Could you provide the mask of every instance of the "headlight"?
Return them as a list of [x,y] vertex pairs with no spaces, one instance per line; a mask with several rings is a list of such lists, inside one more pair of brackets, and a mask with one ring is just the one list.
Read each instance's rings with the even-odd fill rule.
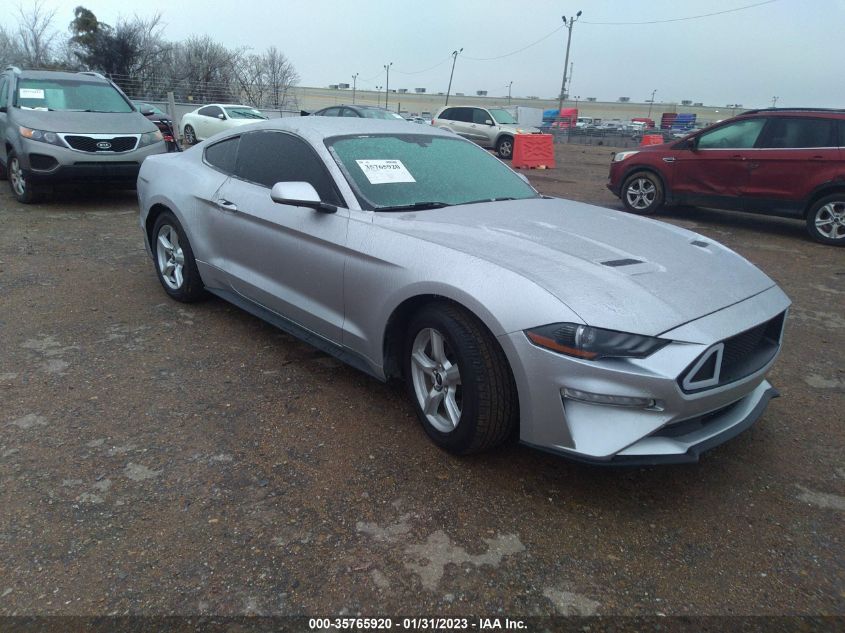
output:
[[624,160],[638,153],[640,150],[633,150],[631,151],[619,152],[614,155],[613,162],[619,162]]
[[540,347],[563,354],[589,360],[612,357],[645,358],[668,344],[669,340],[609,330],[571,323],[557,323],[526,330],[525,333],[531,342]]
[[149,132],[142,135],[140,139],[138,147],[143,147],[163,140],[163,136],[160,130],[156,130],[155,132]]
[[32,129],[20,126],[19,131],[22,137],[32,140],[51,144],[62,147],[67,147],[61,139],[55,132]]

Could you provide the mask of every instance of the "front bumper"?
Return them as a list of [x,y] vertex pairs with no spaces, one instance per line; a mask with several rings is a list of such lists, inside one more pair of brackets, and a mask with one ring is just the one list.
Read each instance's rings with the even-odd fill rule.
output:
[[84,152],[35,141],[23,140],[20,156],[21,166],[29,181],[37,183],[102,182],[114,182],[134,184],[142,162],[147,156],[166,152],[166,144],[162,141],[131,151],[110,153],[100,152]]
[[[644,463],[695,461],[701,452],[738,434],[759,418],[769,401],[777,393],[764,378],[777,357],[777,353],[755,371],[733,382],[691,392],[682,390],[678,378],[688,372],[691,365],[719,342],[775,318],[789,307],[789,300],[778,287],[772,288],[744,301],[664,333],[663,337],[675,341],[645,359],[608,359],[588,361],[562,355],[533,345],[521,330],[498,337],[512,367],[520,402],[520,440],[527,445],[582,460],[598,463],[638,462]],[[641,400],[643,406],[622,406],[577,398],[576,392]]]

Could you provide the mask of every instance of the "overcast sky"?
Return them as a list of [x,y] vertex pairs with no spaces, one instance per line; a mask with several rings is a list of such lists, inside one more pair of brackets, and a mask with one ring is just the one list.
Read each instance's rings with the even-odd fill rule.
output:
[[[779,97],[777,105],[845,107],[845,86],[841,46],[845,12],[845,0],[781,0],[736,12],[691,20],[649,25],[603,25],[591,23],[663,20],[716,12],[753,4],[763,0],[558,0],[505,1],[433,0],[406,2],[378,0],[338,1],[248,0],[240,2],[205,0],[147,0],[140,4],[119,0],[44,0],[46,6],[56,9],[55,27],[63,30],[72,19],[74,7],[81,3],[108,24],[137,13],[145,17],[161,11],[169,40],[180,40],[192,34],[207,34],[229,47],[250,47],[259,52],[274,44],[292,60],[305,87],[351,82],[353,73],[359,72],[358,85],[367,89],[385,85],[383,65],[393,61],[389,82],[392,88],[426,87],[430,93],[447,90],[452,50],[464,47],[456,66],[452,92],[488,91],[492,95],[507,95],[507,83],[513,81],[513,96],[555,97],[560,89],[566,44],[566,28],[522,52],[492,61],[472,60],[505,55],[534,42],[561,26],[561,15],[574,15],[580,8],[584,13],[574,27],[570,60],[575,64],[570,94],[612,101],[623,95],[644,102],[656,88],[655,102],[689,99],[719,106],[737,102],[747,107],[770,106],[774,95]],[[0,19],[7,27],[13,23],[12,1],[5,3]]]

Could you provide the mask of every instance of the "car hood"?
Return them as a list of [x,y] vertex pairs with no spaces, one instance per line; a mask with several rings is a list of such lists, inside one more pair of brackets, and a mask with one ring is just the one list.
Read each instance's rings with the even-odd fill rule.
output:
[[[636,217],[626,213],[567,200],[549,198],[462,205],[418,212],[376,214],[375,223],[383,228],[460,251],[517,273],[553,294],[589,325],[654,336],[748,298],[776,285],[771,279],[742,257],[713,240],[663,222]],[[513,293],[518,301],[518,289],[502,289]]]
[[15,119],[19,124],[30,128],[63,133],[114,134],[138,134],[157,130],[154,124],[138,112],[118,113],[76,112],[18,109],[15,112]]

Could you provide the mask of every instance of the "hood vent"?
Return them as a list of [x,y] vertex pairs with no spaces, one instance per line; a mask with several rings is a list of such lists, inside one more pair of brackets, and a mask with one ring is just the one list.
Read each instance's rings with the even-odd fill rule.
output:
[[689,243],[691,244],[698,247],[703,248],[707,248],[709,245],[709,243],[698,240],[694,240]]
[[615,267],[613,268],[645,263],[640,260],[627,258],[627,259],[610,260],[601,262],[601,264],[610,267]]

